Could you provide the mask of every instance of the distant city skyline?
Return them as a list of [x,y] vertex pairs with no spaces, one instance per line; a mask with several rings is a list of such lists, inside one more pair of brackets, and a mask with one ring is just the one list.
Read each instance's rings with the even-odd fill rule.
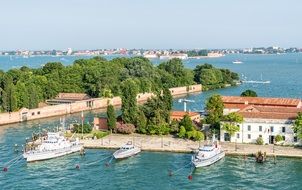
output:
[[249,0],[245,1],[239,0],[220,1],[216,0],[206,0],[202,1],[194,0],[185,1],[181,0],[167,1],[154,0],[150,1],[134,0],[89,0],[85,1],[79,0],[68,1],[52,0],[43,1],[35,0],[0,1],[0,15],[2,19],[0,34],[0,51],[9,50],[48,50],[52,49],[65,50],[69,48],[78,50],[89,49],[131,48],[158,49],[188,49],[201,48],[210,49],[264,47],[274,46],[287,47],[302,47],[302,28],[300,24],[302,1],[296,0],[283,1],[279,0]]

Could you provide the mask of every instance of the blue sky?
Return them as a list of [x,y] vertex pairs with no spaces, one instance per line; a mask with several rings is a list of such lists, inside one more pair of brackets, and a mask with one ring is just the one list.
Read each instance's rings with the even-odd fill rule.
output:
[[302,26],[301,22],[302,14],[302,0],[296,0],[19,0],[18,0],[0,0],[0,16],[1,20],[0,35],[0,50],[25,49],[65,49],[69,47],[74,49],[119,48],[123,47],[128,48],[238,48],[258,46],[267,46],[276,45],[286,47],[302,47]]

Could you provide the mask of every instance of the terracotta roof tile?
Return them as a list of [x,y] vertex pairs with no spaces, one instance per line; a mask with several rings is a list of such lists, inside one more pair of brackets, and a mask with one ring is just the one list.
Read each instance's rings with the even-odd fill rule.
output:
[[222,99],[225,104],[239,104],[254,105],[273,106],[278,106],[293,107],[297,107],[301,106],[301,101],[300,99],[284,98],[273,98],[255,97],[249,97],[231,96],[222,96]]

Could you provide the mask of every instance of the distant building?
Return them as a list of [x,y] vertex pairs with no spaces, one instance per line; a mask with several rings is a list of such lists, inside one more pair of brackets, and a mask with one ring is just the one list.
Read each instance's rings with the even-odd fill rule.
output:
[[189,117],[190,117],[192,121],[199,122],[200,122],[201,118],[200,114],[197,112],[193,112],[177,111],[172,111],[170,114],[170,119],[171,121],[175,120],[178,121],[182,120],[185,115],[189,115]]
[[71,50],[73,49],[69,48],[67,50],[67,55],[71,55],[73,51]]
[[235,133],[235,135],[231,137],[227,132],[221,129],[220,136],[220,141],[227,141],[245,143],[255,143],[258,137],[262,137],[265,144],[273,144],[275,141],[275,137],[278,135],[282,136],[286,144],[292,144],[297,142],[297,137],[293,130],[293,123],[296,118],[298,113],[302,111],[302,103],[300,99],[282,98],[271,98],[249,97],[223,96],[222,98],[224,105],[224,116],[232,112],[236,112],[244,117],[244,122],[241,124],[237,124],[240,128],[239,132]]
[[60,93],[53,99],[46,100],[46,103],[50,105],[67,104],[73,103],[77,101],[79,101],[91,99],[92,98],[88,95],[84,93]]

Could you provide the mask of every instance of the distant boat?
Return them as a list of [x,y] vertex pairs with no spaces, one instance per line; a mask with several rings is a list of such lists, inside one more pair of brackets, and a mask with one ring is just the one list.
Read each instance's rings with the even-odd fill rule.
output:
[[235,64],[242,64],[243,62],[239,60],[236,60],[231,63]]
[[246,80],[241,81],[244,83],[248,83],[261,84],[268,84],[272,82],[270,81],[260,81],[250,80],[248,81]]
[[[259,81],[253,80],[243,80],[242,83],[246,83],[259,84],[269,84],[272,82],[268,80],[264,81],[263,82],[262,75],[261,73],[261,80]],[[246,79],[246,77],[244,78]]]

